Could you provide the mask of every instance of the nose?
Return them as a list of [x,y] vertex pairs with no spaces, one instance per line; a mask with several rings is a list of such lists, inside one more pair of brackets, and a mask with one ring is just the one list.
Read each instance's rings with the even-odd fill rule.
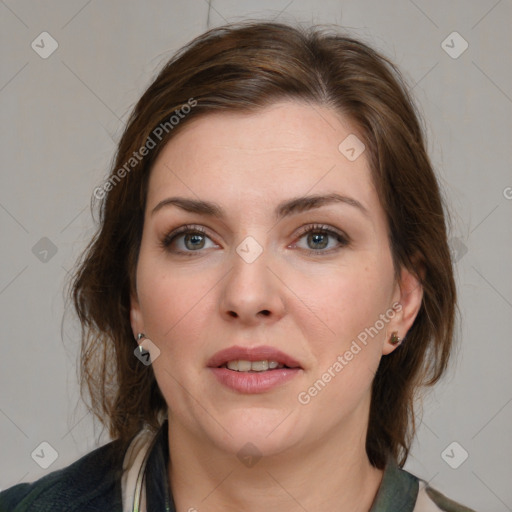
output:
[[244,260],[238,253],[234,253],[232,269],[223,281],[224,285],[219,303],[221,315],[226,319],[230,321],[236,320],[241,323],[248,325],[256,325],[264,320],[266,323],[278,321],[285,313],[284,283],[277,277],[275,270],[269,267],[270,259],[264,250],[255,261],[249,262]]

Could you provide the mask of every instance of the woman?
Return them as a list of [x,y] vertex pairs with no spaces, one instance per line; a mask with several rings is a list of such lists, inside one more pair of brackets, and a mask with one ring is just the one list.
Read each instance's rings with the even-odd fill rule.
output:
[[1,510],[126,510],[225,511],[234,510],[443,511],[467,511],[403,469],[414,434],[414,399],[422,386],[435,384],[446,370],[452,345],[456,297],[441,194],[427,154],[417,113],[399,71],[392,63],[360,41],[334,33],[267,22],[249,22],[214,29],[195,39],[172,58],[140,99],[127,123],[109,179],[93,193],[101,202],[101,224],[78,266],[71,293],[83,328],[82,385],[89,393],[93,412],[106,424],[114,441],[32,484],[19,484],[0,494]]

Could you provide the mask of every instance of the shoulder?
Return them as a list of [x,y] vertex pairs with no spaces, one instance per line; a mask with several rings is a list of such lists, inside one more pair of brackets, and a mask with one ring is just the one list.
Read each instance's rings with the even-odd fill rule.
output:
[[419,491],[415,507],[412,512],[475,512],[474,510],[450,499],[440,492],[429,486],[427,482],[419,479]]
[[121,481],[123,457],[123,449],[119,441],[113,441],[87,454],[70,465],[47,475],[32,483],[21,483],[0,492],[0,512],[41,512],[48,511],[57,512],[64,510],[71,512],[76,511],[121,510],[122,506]]
[[391,458],[387,462],[382,481],[373,506],[370,512],[385,512],[399,510],[410,512],[475,512],[475,511],[448,498],[438,491],[429,486],[427,482],[397,465],[396,461]]

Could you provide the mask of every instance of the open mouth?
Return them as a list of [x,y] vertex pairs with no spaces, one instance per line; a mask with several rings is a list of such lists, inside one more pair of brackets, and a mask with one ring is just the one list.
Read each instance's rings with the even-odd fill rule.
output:
[[219,366],[219,368],[225,368],[234,371],[241,372],[254,373],[277,370],[285,368],[286,369],[291,369],[291,367],[276,361],[263,360],[259,361],[237,360],[233,360],[225,363]]
[[302,368],[298,360],[276,348],[271,346],[246,347],[235,345],[220,351],[213,355],[207,363],[207,366],[224,374],[254,374],[259,373],[276,376],[279,374],[294,374],[298,372],[290,370],[301,370]]
[[247,394],[253,394],[264,393],[283,385],[300,375],[303,369],[297,360],[281,351],[269,346],[261,346],[253,348],[234,346],[216,353],[207,363],[214,377],[223,385],[238,393]]

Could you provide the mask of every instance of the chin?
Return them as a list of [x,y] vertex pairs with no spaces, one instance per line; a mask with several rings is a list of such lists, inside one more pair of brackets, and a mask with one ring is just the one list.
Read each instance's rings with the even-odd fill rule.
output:
[[212,441],[225,451],[239,456],[247,452],[255,451],[255,455],[264,456],[276,455],[293,446],[299,442],[302,436],[302,429],[297,425],[289,411],[275,410],[251,407],[246,409],[240,408],[222,416],[220,423],[224,426],[226,430],[215,428],[215,434],[211,437]]
[[[250,467],[252,461],[263,457],[278,456],[295,445],[297,441],[293,439],[288,435],[279,435],[267,437],[263,434],[255,432],[245,432],[242,431],[234,433],[233,437],[224,438],[220,440],[215,440],[219,449],[226,453],[236,457],[244,464]],[[247,464],[247,457],[251,458]]]

